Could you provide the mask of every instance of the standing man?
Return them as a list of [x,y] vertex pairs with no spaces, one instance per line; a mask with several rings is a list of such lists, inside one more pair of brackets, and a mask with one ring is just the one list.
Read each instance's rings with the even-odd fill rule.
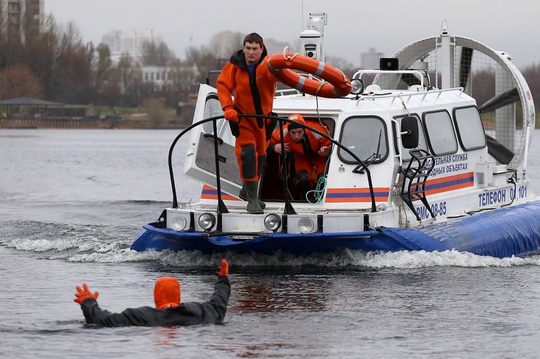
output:
[[271,74],[267,66],[267,51],[264,45],[262,37],[256,33],[251,33],[243,39],[243,49],[234,53],[221,72],[217,80],[217,92],[224,114],[225,119],[229,121],[232,133],[236,137],[235,151],[243,184],[240,194],[240,198],[247,200],[247,212],[254,214],[262,214],[266,204],[258,198],[258,183],[265,166],[268,143],[276,122],[270,119],[255,117],[245,117],[239,118],[238,114],[244,114],[271,115],[277,79]]
[[[315,188],[319,178],[324,176],[327,159],[330,153],[331,145],[331,140],[300,125],[306,125],[304,118],[299,114],[293,114],[288,117],[288,119],[295,122],[288,122],[283,131],[283,149],[282,146],[280,132],[279,128],[274,131],[268,151],[273,151],[280,154],[284,151],[292,153],[294,157],[295,169],[297,180],[296,184],[303,198],[301,199],[307,199],[307,192]],[[307,124],[322,133],[327,133],[327,130],[318,122]]]

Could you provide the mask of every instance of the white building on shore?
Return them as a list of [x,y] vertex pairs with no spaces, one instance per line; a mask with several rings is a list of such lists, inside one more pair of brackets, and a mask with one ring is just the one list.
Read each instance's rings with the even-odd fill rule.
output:
[[111,31],[102,36],[102,42],[108,46],[111,52],[111,58],[115,64],[118,62],[122,54],[128,53],[132,59],[138,62],[143,53],[143,47],[145,43],[154,43],[157,45],[164,42],[163,37],[158,33],[151,29],[139,30],[121,31],[119,30]]

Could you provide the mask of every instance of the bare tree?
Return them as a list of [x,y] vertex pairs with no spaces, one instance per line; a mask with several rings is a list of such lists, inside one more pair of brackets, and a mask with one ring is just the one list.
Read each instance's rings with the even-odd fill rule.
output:
[[145,99],[142,106],[144,111],[146,112],[151,124],[152,128],[160,128],[164,126],[165,120],[165,108],[164,101],[157,98],[150,97]]
[[216,56],[206,47],[202,46],[198,48],[191,47],[186,50],[186,59],[185,64],[193,67],[195,73],[197,74],[195,78],[196,83],[204,83],[208,75],[211,70],[221,70],[222,66],[220,62]]
[[540,109],[540,64],[536,63],[526,67],[522,72],[524,77],[527,81],[533,97],[536,109]]
[[95,72],[95,87],[99,97],[99,102],[106,104],[111,108],[119,102],[120,96],[120,75],[119,71],[113,64],[109,47],[106,44],[100,43],[97,48],[97,62]]
[[495,95],[495,73],[492,71],[483,70],[472,73],[472,87],[475,92],[471,94],[476,100],[479,107],[489,100]]
[[93,51],[93,46],[85,46],[82,41],[79,31],[74,23],[70,23],[63,29],[59,28],[57,35],[58,41],[55,50],[54,64],[50,82],[49,95],[52,99],[63,102],[75,104],[83,104],[91,102],[94,96],[94,91],[92,85],[92,70],[88,62],[91,55],[88,51]]
[[175,57],[175,54],[168,47],[164,42],[157,43],[153,42],[146,42],[143,44],[142,57],[141,62],[146,66],[168,66]]
[[0,72],[0,98],[6,98],[4,99],[23,97],[41,98],[41,87],[38,79],[37,78],[26,65],[16,64]]

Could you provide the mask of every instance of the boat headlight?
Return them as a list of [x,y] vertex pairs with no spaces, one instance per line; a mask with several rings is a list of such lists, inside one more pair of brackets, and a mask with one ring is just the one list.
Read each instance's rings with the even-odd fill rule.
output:
[[210,213],[203,213],[198,219],[198,223],[200,227],[204,230],[209,230],[213,228],[216,222],[216,219],[214,215]]
[[364,83],[362,79],[357,79],[359,78],[351,80],[352,90],[351,88],[351,93],[355,95],[361,94],[364,90]]
[[180,215],[175,215],[177,216],[170,216],[170,217],[167,221],[170,228],[175,231],[183,231],[187,226],[188,222],[186,218]]
[[267,229],[271,231],[274,231],[278,229],[281,225],[281,220],[280,216],[274,213],[269,213],[264,219],[264,224]]
[[303,217],[301,218],[300,218],[297,224],[298,229],[300,233],[312,233],[314,228],[314,224],[312,220],[312,219],[304,217]]

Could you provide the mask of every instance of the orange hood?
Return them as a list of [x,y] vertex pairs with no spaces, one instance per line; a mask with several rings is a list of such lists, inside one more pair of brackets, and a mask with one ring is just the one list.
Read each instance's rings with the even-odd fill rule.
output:
[[160,277],[155,281],[154,296],[155,304],[157,309],[165,309],[169,307],[173,307],[178,306],[181,302],[181,287],[180,283],[176,278],[170,277]]
[[290,120],[295,122],[292,122],[288,123],[288,129],[290,130],[300,128],[304,128],[300,125],[305,125],[306,123],[302,115],[298,114],[293,114],[288,117],[289,121]]

